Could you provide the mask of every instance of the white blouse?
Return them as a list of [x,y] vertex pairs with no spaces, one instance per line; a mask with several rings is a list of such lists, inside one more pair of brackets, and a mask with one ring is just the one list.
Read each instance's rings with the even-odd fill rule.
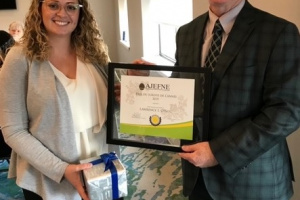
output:
[[[99,91],[97,91],[96,82],[102,81],[102,89],[106,90],[104,82],[101,78],[95,78],[92,72],[93,64],[86,64],[77,59],[76,79],[70,79],[67,77],[50,63],[55,75],[63,85],[68,95],[71,108],[74,126],[76,137],[76,144],[80,159],[84,159],[100,155],[107,152],[108,148],[106,142],[106,127],[102,124],[100,124],[103,119],[98,119],[102,116],[106,116],[106,109],[104,109],[105,105],[98,105],[98,101],[106,102],[106,96],[107,91],[101,91],[101,93],[106,95],[99,95]],[[99,128],[100,125],[101,131],[94,133],[95,127]]]

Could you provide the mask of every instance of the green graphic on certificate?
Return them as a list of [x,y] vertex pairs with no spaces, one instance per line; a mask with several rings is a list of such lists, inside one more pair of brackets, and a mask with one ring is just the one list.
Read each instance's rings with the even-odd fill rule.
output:
[[164,137],[174,139],[193,140],[193,119],[194,97],[194,79],[183,79],[159,77],[147,77],[123,75],[121,78],[121,86],[120,121],[120,132],[122,133],[146,136]]

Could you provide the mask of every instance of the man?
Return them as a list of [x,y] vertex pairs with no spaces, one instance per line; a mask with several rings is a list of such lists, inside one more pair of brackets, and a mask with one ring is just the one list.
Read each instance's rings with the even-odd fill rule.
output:
[[[289,200],[293,194],[292,182],[294,178],[290,155],[286,141],[286,137],[292,133],[299,127],[300,117],[300,38],[298,29],[294,24],[257,9],[250,5],[247,0],[209,0],[210,5],[209,11],[183,26],[178,31],[176,39],[177,46],[175,66],[200,67],[207,67],[206,57],[208,56],[213,38],[214,22],[219,21],[222,27],[220,55],[214,55],[216,64],[212,68],[212,76],[210,104],[210,119],[208,141],[198,140],[196,144],[187,144],[182,147],[184,152],[179,154],[182,158],[183,176],[183,193],[191,200],[204,200],[208,199],[223,200]],[[195,116],[201,109],[201,83],[196,87],[195,104]],[[195,130],[201,130],[201,127],[196,126]],[[203,137],[198,131],[198,138]],[[184,78],[184,73],[178,75]]]
[[10,34],[3,30],[0,30],[0,68],[2,67],[4,60],[6,56],[6,55],[11,47],[15,44],[15,42],[13,38]]

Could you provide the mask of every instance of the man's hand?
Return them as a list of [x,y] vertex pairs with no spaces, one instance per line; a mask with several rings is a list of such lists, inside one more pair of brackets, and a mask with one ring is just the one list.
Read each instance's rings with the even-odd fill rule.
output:
[[84,164],[76,164],[78,165],[72,164],[68,165],[65,171],[64,176],[74,187],[76,189],[83,200],[89,200],[88,194],[87,193],[83,186],[82,182],[81,181],[81,171],[87,169],[91,168],[93,165],[90,163],[86,163]]
[[213,154],[211,150],[208,142],[200,142],[200,143],[189,145],[182,146],[182,151],[183,149],[184,153],[179,153],[179,156],[183,159],[187,160],[188,161],[197,167],[204,168],[211,167],[217,165],[218,163]]

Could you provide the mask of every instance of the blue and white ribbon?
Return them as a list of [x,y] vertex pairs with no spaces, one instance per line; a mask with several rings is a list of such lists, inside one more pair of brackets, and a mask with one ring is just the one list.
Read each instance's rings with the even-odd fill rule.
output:
[[118,199],[119,197],[118,179],[118,175],[117,170],[113,162],[111,161],[115,160],[119,159],[118,158],[114,152],[109,153],[108,155],[108,153],[100,155],[100,159],[99,159],[89,162],[95,165],[103,163],[105,164],[105,170],[103,171],[107,171],[109,169],[111,173],[112,185],[113,200],[114,199]]

